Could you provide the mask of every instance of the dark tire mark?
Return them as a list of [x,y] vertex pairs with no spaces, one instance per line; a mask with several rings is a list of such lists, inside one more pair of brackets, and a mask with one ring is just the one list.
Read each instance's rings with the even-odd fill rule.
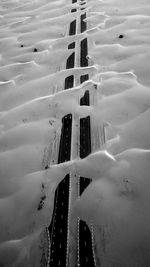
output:
[[[62,266],[60,267],[66,266],[67,258],[66,260],[67,246],[67,242],[68,220],[69,194],[69,173],[62,181],[58,186],[55,193],[54,205],[54,209],[51,223],[48,229],[50,234],[51,240],[51,254],[50,259],[49,266],[53,267]],[[69,114],[62,118],[62,125],[60,141],[59,147],[58,164],[70,160],[71,152],[71,145],[72,123],[72,116],[73,115]],[[66,69],[74,68],[75,60],[75,53],[73,52],[67,60]],[[65,83],[64,88],[65,90],[74,86],[74,76],[72,75],[65,79]],[[69,35],[75,35],[76,31],[76,21],[73,21],[70,25]],[[68,47],[68,49],[75,49],[75,43],[71,43]],[[76,12],[75,8],[72,12]],[[77,2],[73,0],[72,3]]]
[[[60,266],[65,267],[68,259],[66,259],[67,245],[68,218],[69,196],[69,173],[58,186],[55,193],[54,205],[54,209],[51,223],[48,229],[50,234],[51,240],[51,254],[50,259],[49,266],[54,267]],[[84,221],[80,221],[79,230],[79,247],[80,267],[91,267],[95,266],[93,257],[91,237],[91,233],[88,227]],[[60,140],[58,160],[58,164],[62,162],[70,160],[71,152],[71,144],[72,122],[72,115],[68,113],[62,120],[62,127]],[[83,158],[91,153],[91,136],[90,121],[90,117],[87,117],[80,120],[80,157]],[[83,67],[88,66],[87,51],[88,50],[87,43],[87,38],[81,41],[81,52],[80,59],[81,57],[80,66]],[[89,183],[90,183],[90,179],[81,176],[80,181],[80,196]],[[75,52],[73,52],[67,60],[66,65],[66,69],[74,68],[75,64]],[[74,85],[74,76],[72,75],[65,79],[64,89],[72,88]],[[86,91],[84,96],[80,99],[80,105],[90,105],[89,91]],[[70,25],[69,35],[76,35],[76,20],[73,20]],[[84,20],[86,17],[86,13],[81,16],[81,32],[84,32],[87,28],[86,24]],[[80,84],[89,79],[89,74],[80,76]],[[68,49],[75,49],[75,42],[69,44]],[[78,1],[76,0],[72,0],[72,4]],[[72,9],[71,12],[76,12],[76,9]],[[84,4],[83,0],[81,4]]]
[[[95,267],[94,257],[92,247],[92,240],[91,233],[88,226],[87,225],[84,221],[80,220],[79,225],[79,251],[80,267]],[[80,158],[84,158],[90,154],[91,152],[91,131],[90,118],[88,115],[88,117],[80,119]],[[86,38],[81,41],[80,67],[87,67],[88,65],[88,58],[87,60],[88,49],[87,38]],[[90,184],[91,180],[87,178],[83,177],[80,177],[80,195],[82,194],[86,187]],[[90,100],[89,91],[86,91],[84,95],[81,99],[80,101],[80,105],[90,105]],[[85,12],[81,17],[81,32],[82,32],[86,31],[87,27],[86,22],[83,20],[87,17]],[[89,77],[88,75],[84,75],[80,77],[80,82],[82,83],[90,78]]]

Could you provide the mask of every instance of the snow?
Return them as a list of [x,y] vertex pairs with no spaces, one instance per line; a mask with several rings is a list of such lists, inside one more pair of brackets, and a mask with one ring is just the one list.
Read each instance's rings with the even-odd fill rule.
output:
[[3,196],[0,201],[0,213],[1,219],[0,226],[2,230],[0,236],[0,241],[6,241],[15,239],[19,239],[33,233],[37,231],[48,224],[52,216],[54,196],[55,191],[58,184],[64,177],[68,173],[68,168],[63,165],[54,165],[45,171],[31,171],[25,175],[24,174],[20,175],[17,172],[15,177],[14,174],[5,181],[4,182],[4,188],[9,191],[9,196],[7,190],[4,197],[4,192],[2,192]]
[[[106,144],[107,150],[111,153],[116,154],[121,152],[124,150],[131,148],[135,148],[148,149],[150,148],[149,143],[150,145],[149,138],[149,119],[150,113],[149,108],[147,111],[141,114],[136,118],[127,123],[120,127],[112,129],[110,125],[108,128],[108,134],[114,135],[114,138],[110,139]],[[109,132],[109,128],[110,126],[110,130]]]
[[[150,193],[150,139],[149,135],[150,127],[150,84],[149,73],[150,65],[149,38],[150,16],[150,5],[148,0],[107,0],[103,1],[89,0],[84,4],[87,14],[87,32],[73,36],[68,36],[68,24],[83,13],[78,2],[72,5],[70,0],[47,1],[38,1],[8,0],[0,2],[0,219],[0,266],[12,267],[33,266],[39,267],[40,261],[40,255],[39,251],[41,236],[45,228],[49,225],[52,216],[55,190],[67,173],[75,171],[77,175],[93,179],[91,183],[70,209],[70,222],[74,221],[78,216],[87,222],[89,226],[93,223],[96,261],[103,267],[119,266],[124,267],[144,267],[150,265],[149,249],[150,245],[150,213],[149,209]],[[62,119],[66,114],[71,114],[75,117],[82,118],[89,115],[93,122],[91,132],[93,138],[95,131],[101,127],[105,126],[106,142],[92,151],[90,155],[84,159],[77,158],[65,163],[51,165],[50,160],[54,151],[54,144],[58,142],[61,133]],[[88,52],[89,66],[82,68],[77,66],[73,69],[66,69],[66,60],[73,52],[78,53],[77,49],[67,49],[68,45],[75,41],[79,43],[83,38],[88,38]],[[65,78],[74,74],[76,81],[79,75],[89,74],[89,80],[81,85],[64,91]],[[79,106],[80,100],[86,90],[90,91],[91,98],[96,93],[96,102],[91,102],[91,106]],[[70,13],[72,8],[76,8],[77,12]]]
[[[150,183],[149,176],[150,169],[149,164],[150,154],[149,150],[131,149],[116,155],[112,162],[106,161],[106,169],[101,174],[101,151],[92,155],[92,162],[88,162],[87,166],[83,163],[83,167],[81,171],[82,175],[87,174],[89,167],[90,171],[89,176],[94,180],[84,192],[81,197],[76,203],[73,212],[75,216],[79,216],[89,224],[94,223],[95,231],[95,239],[99,260],[102,261],[104,266],[112,266],[117,262],[123,266],[147,266],[149,263],[149,247],[150,237],[149,233],[150,229],[149,194]],[[99,180],[97,175],[98,169],[95,170],[95,162],[99,162]],[[78,168],[80,175],[80,169]]]

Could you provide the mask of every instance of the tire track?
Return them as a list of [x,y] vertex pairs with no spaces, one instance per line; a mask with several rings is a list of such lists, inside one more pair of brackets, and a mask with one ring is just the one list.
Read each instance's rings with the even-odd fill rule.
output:
[[[94,267],[95,265],[94,257],[93,253],[92,244],[92,238],[90,229],[84,221],[80,220],[79,225],[79,252],[80,266],[87,266]],[[88,117],[80,119],[80,158],[84,158],[90,154],[91,152],[91,127],[90,118],[88,115]],[[86,38],[81,41],[80,63],[80,67],[87,67],[88,65],[88,61],[87,57],[88,51],[88,45],[87,38]],[[80,196],[82,193],[89,184],[92,181],[89,179],[84,177],[80,177]],[[84,96],[82,97],[80,101],[80,105],[90,105],[90,98],[89,91],[86,91]],[[82,33],[87,30],[87,26],[85,21],[84,20],[86,17],[86,13],[85,13],[81,15],[81,33]],[[89,77],[88,75],[82,75],[80,78],[80,82],[82,83],[90,78]]]
[[[52,220],[50,225],[48,229],[50,233],[51,239],[50,257],[49,266],[66,266],[66,260],[67,251],[68,243],[67,245],[68,239],[67,241],[68,233],[68,220],[69,198],[70,178],[69,173],[59,185],[55,193],[54,208]],[[62,127],[59,147],[58,164],[70,160],[71,152],[71,145],[72,123],[72,115],[68,113],[62,120]],[[74,68],[75,62],[75,52],[73,52],[67,60],[66,65],[66,69]],[[65,81],[64,90],[74,87],[74,76],[72,75],[66,78]],[[71,36],[76,34],[76,20],[70,23],[69,35]],[[75,42],[68,45],[68,49],[75,49]],[[71,13],[72,12],[76,12],[76,9],[72,9]]]
[[[68,237],[69,207],[70,183],[70,175],[68,174],[59,185],[55,193],[54,210],[52,220],[50,225],[48,228],[51,237],[50,258],[49,262],[47,266],[68,266]],[[79,253],[78,266],[89,266],[91,267],[95,265],[92,247],[92,239],[90,230],[86,224],[86,223],[80,220],[79,223],[78,243],[79,247]],[[62,120],[62,127],[59,147],[58,164],[65,161],[69,161],[71,157],[72,127],[73,119],[72,114],[67,114]],[[80,119],[80,157],[83,158],[87,156],[91,153],[91,130],[90,117],[85,117],[87,118]],[[88,51],[88,46],[87,37],[80,41],[80,67],[88,67],[88,61],[87,57]],[[80,177],[79,182],[79,194],[81,195],[84,190],[89,184],[91,180],[84,177]],[[74,87],[74,75],[70,75],[65,79],[64,90]],[[73,52],[67,60],[66,65],[66,69],[71,69],[75,67],[75,52]],[[86,12],[81,14],[80,21],[80,29],[81,33],[85,32],[87,28],[86,22],[84,20],[86,17]],[[90,98],[89,91],[86,91],[84,96],[80,99],[80,105],[90,105]],[[76,35],[76,31],[77,23],[74,19],[70,24],[69,32],[69,36]],[[80,76],[80,84],[89,79],[89,75],[85,74]],[[68,49],[75,49],[76,43],[77,42],[73,42],[68,45]],[[78,1],[76,0],[72,0],[72,4]],[[71,12],[76,12],[76,9],[72,9]],[[86,3],[80,3],[82,5]],[[85,10],[82,7],[81,10]]]

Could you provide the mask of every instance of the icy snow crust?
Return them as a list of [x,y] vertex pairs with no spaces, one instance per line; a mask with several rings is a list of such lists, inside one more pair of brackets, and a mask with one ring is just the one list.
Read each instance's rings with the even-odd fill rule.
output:
[[[150,54],[149,50],[150,40],[150,4],[148,0],[122,0],[88,1],[85,5],[87,13],[87,32],[68,37],[68,24],[81,14],[79,4],[72,5],[70,0],[54,1],[45,0],[41,1],[6,0],[0,2],[0,266],[11,267],[22,266],[40,266],[40,253],[37,253],[40,245],[40,237],[43,230],[50,223],[53,210],[54,193],[57,186],[67,173],[74,169],[81,176],[91,178],[93,181],[74,204],[71,211],[71,221],[78,216],[89,224],[93,223],[95,238],[95,249],[97,266],[108,267],[145,267],[150,266],[150,211],[149,207],[150,195],[150,92],[150,79],[149,75],[150,63]],[[45,164],[50,161],[54,143],[61,131],[61,118],[68,113],[75,114],[81,118],[89,115],[98,127],[105,126],[106,141],[101,150],[97,150],[83,160],[78,159],[59,165],[55,164],[47,168]],[[89,67],[85,68],[65,69],[66,60],[73,51],[66,48],[72,41],[81,40],[88,37],[88,49]],[[82,85],[69,90],[63,91],[65,78],[70,75],[81,75],[89,73],[90,80]],[[97,103],[91,107],[79,106],[79,100],[87,89],[93,94],[93,90],[97,90]],[[77,12],[71,13],[71,8],[77,8]]]

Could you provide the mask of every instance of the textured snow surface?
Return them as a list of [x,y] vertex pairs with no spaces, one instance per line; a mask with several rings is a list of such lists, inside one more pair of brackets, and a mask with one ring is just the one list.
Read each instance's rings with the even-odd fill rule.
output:
[[[40,255],[36,254],[40,245],[41,232],[50,224],[52,214],[55,189],[68,172],[76,170],[76,174],[93,179],[91,183],[75,203],[71,210],[71,221],[78,217],[93,225],[95,240],[95,252],[98,267],[150,267],[150,211],[149,207],[150,197],[150,77],[150,5],[149,0],[108,0],[102,1],[88,0],[86,5],[87,19],[87,29],[86,33],[68,37],[68,24],[82,13],[78,3],[72,5],[70,0],[36,0],[32,1],[14,0],[0,0],[0,7],[0,266],[11,267],[39,267]],[[90,115],[91,119],[97,127],[105,126],[106,142],[102,147],[84,159],[76,159],[64,164],[55,164],[47,168],[53,151],[53,145],[60,135],[62,117],[70,113],[81,118]],[[74,41],[80,41],[86,37],[88,38],[88,52],[89,66],[85,68],[65,69],[67,59],[74,50],[68,50],[67,46]],[[63,92],[65,77],[72,75],[80,75],[89,74],[90,80],[81,85]],[[79,100],[87,89],[93,94],[93,90],[97,90],[97,100],[95,105],[89,106],[79,106]],[[71,13],[73,7],[77,8],[77,12]],[[92,135],[96,129],[91,130]]]

